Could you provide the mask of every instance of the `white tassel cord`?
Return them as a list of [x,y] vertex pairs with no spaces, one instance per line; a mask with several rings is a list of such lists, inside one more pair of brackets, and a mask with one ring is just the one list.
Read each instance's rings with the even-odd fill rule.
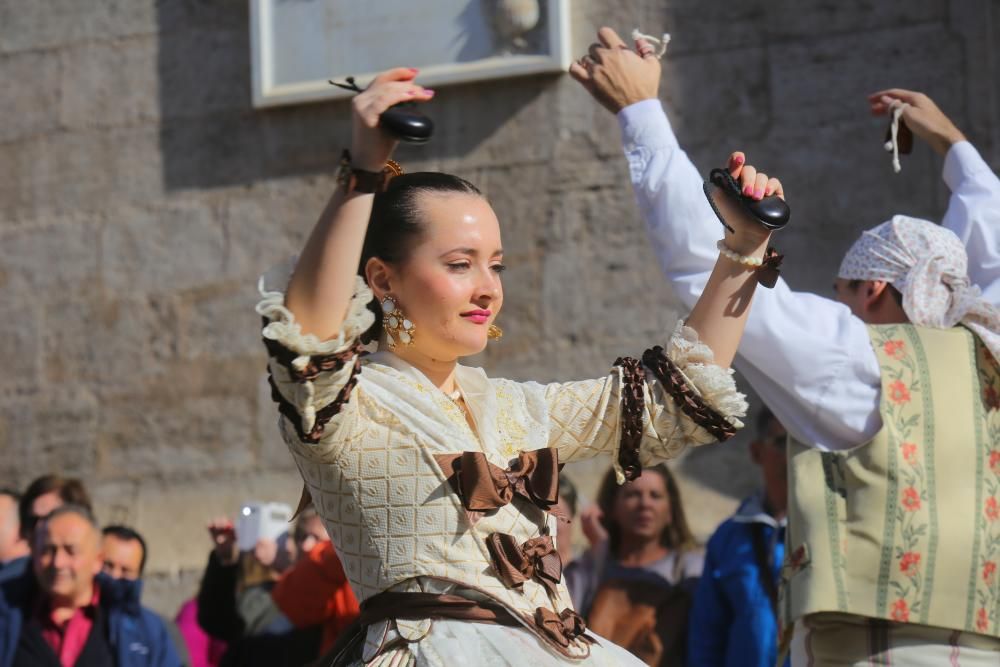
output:
[[884,146],[885,150],[892,153],[892,166],[895,173],[901,173],[901,165],[899,157],[898,138],[899,120],[907,104],[903,103],[899,103],[892,106],[892,117],[890,125],[890,140],[886,142]]
[[662,37],[658,38],[642,33],[638,29],[634,29],[631,34],[632,40],[637,41],[641,39],[651,43],[660,45],[658,50],[654,55],[657,59],[661,59],[666,52],[669,43],[671,38],[669,33],[663,33]]

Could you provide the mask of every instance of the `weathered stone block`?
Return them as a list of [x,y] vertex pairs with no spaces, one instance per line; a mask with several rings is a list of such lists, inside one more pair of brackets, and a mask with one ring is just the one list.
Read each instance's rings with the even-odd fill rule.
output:
[[160,146],[160,131],[157,125],[142,124],[131,126],[115,126],[106,131],[107,142],[114,147],[106,165],[110,179],[115,186],[104,204],[109,211],[107,218],[116,222],[130,213],[130,206],[158,206],[164,198],[165,189],[163,157]]
[[241,188],[226,192],[222,207],[225,233],[229,243],[226,259],[226,274],[246,285],[256,286],[258,277],[271,267],[289,260],[300,252],[307,237],[337,185],[331,176],[312,179],[307,181],[287,179],[258,184],[249,189]]
[[16,294],[12,290],[0,291],[0,309],[7,315],[0,319],[0,340],[5,341],[0,348],[0,366],[5,370],[0,375],[0,389],[26,388],[37,387],[40,381],[39,375],[41,370],[41,349],[40,338],[43,325],[41,307],[25,293]]
[[95,290],[98,277],[98,254],[97,233],[99,222],[92,218],[73,219],[68,215],[55,224],[36,224],[20,225],[0,232],[0,262],[4,275],[3,285],[8,289],[32,293],[37,297],[56,298],[60,295],[79,294]]
[[263,354],[260,333],[260,318],[253,309],[258,297],[255,281],[247,280],[233,287],[209,295],[204,298],[192,297],[186,305],[180,332],[180,353],[183,358],[195,360],[202,358],[227,359],[232,358],[252,358]]
[[771,98],[774,102],[773,117],[775,127],[821,127],[840,122],[852,123],[867,113],[867,95],[883,88],[897,87],[921,90],[942,100],[962,99],[953,73],[959,69],[962,58],[960,44],[937,24],[895,30],[875,31],[821,38],[776,45],[769,50]]
[[113,300],[97,297],[81,300],[58,299],[47,305],[45,310],[46,322],[62,322],[59,327],[47,327],[44,333],[44,364],[46,380],[54,383],[82,379],[111,388],[150,381],[150,376],[163,370],[165,363],[176,357],[178,342],[176,308],[170,301],[137,296]]
[[98,132],[71,133],[55,132],[15,141],[5,145],[0,154],[0,200],[5,202],[4,217],[12,220],[21,218],[36,219],[49,214],[91,212],[105,207],[113,188],[113,182],[106,170],[95,166],[109,163],[111,149],[105,136]]
[[228,397],[192,395],[187,398],[167,403],[150,396],[110,400],[105,404],[100,432],[99,472],[105,478],[124,478],[139,479],[150,476],[180,479],[196,471],[203,473],[249,470],[254,464],[254,443],[251,402],[235,396]]
[[[157,85],[161,116],[165,121],[212,115],[227,111],[247,112],[251,110],[250,30],[247,23],[228,30],[215,26],[201,28],[189,25],[179,30],[160,33],[156,64],[157,75],[147,80]],[[192,76],[190,66],[193,61],[198,63],[198,76]]]
[[85,40],[106,39],[155,32],[157,24],[157,13],[155,4],[130,0],[103,0],[99,2],[80,2],[76,0],[51,0],[43,3],[27,1],[0,3],[0,52],[20,51],[30,49],[50,49]]
[[0,476],[15,486],[25,485],[39,475],[55,472],[90,480],[96,469],[96,445],[100,407],[95,396],[84,387],[68,385],[7,396],[0,403],[0,432],[6,440],[2,442],[4,455],[0,460]]
[[159,114],[160,104],[157,75],[157,43],[154,35],[113,42],[90,42],[59,51],[61,81],[58,107],[62,124],[69,128],[86,128],[128,125],[155,120]]
[[222,274],[226,244],[221,225],[215,211],[207,205],[195,202],[175,204],[153,210],[121,207],[117,224],[106,225],[101,232],[102,280],[108,288],[117,293],[162,292],[200,287],[213,282]]
[[55,130],[59,125],[58,106],[60,95],[60,64],[57,54],[45,52],[0,55],[0,81],[7,91],[0,98],[0,118],[4,119],[0,126],[0,144],[18,139],[30,137]]

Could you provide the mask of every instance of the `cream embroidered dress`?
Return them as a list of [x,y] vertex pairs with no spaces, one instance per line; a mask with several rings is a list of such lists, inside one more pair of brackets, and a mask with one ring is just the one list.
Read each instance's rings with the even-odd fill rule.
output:
[[556,458],[560,464],[600,455],[609,455],[621,479],[637,474],[641,466],[674,457],[688,446],[714,442],[740,428],[746,405],[729,372],[712,364],[712,354],[692,330],[679,326],[666,349],[648,350],[642,361],[620,359],[607,376],[585,381],[545,384],[488,378],[481,369],[459,366],[455,376],[476,428],[472,430],[459,407],[417,370],[388,351],[365,355],[357,338],[373,324],[369,289],[360,278],[341,335],[326,342],[302,333],[279,292],[264,289],[257,310],[263,317],[273,395],[281,412],[280,429],[302,475],[306,487],[333,540],[355,594],[361,602],[383,591],[449,593],[502,604],[524,627],[446,620],[389,620],[369,626],[362,659],[364,665],[643,664],[630,654],[600,637],[595,644],[553,626],[552,619],[572,617],[572,601],[557,569],[554,581],[543,581],[541,561],[525,568],[518,582],[497,574],[496,536],[514,545],[554,534],[556,519],[527,486],[495,489],[510,500],[488,511],[469,511],[446,461],[466,452],[498,471],[518,470],[518,457]]

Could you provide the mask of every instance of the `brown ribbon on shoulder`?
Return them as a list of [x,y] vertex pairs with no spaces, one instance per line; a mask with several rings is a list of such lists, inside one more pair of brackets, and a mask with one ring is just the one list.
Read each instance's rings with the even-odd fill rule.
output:
[[435,459],[448,478],[449,483],[462,500],[465,509],[475,512],[485,512],[499,508],[510,503],[516,495],[531,502],[543,510],[558,515],[555,509],[558,499],[558,452],[552,448],[520,452],[517,460],[506,470],[490,463],[482,452],[463,452],[459,454],[435,455]]
[[554,641],[564,648],[569,646],[570,642],[576,638],[589,644],[594,643],[593,639],[585,634],[586,626],[584,619],[571,608],[566,608],[559,614],[545,607],[537,607],[535,614],[535,625]]
[[492,533],[487,539],[487,546],[492,557],[493,566],[499,577],[508,588],[520,588],[524,582],[533,578],[543,585],[551,597],[556,595],[557,587],[562,575],[562,561],[556,549],[551,536],[547,535],[531,539],[519,545],[513,536],[505,533]]
[[780,272],[779,268],[784,258],[774,247],[768,246],[763,257],[761,266],[756,270],[756,277],[759,284],[766,288],[773,288],[776,283]]

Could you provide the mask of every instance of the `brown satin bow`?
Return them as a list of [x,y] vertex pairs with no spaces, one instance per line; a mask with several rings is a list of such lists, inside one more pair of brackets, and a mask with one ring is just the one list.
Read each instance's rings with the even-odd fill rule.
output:
[[482,452],[464,452],[460,454],[436,455],[435,458],[468,511],[485,512],[508,505],[516,494],[531,502],[543,510],[557,514],[553,511],[558,500],[558,452],[550,447],[541,449],[520,452],[517,460],[506,470],[489,463]]
[[776,283],[780,272],[779,268],[785,256],[778,253],[772,246],[768,246],[764,255],[761,266],[756,270],[756,277],[759,284],[766,288],[773,288]]
[[487,539],[487,545],[493,560],[493,565],[499,577],[508,588],[520,588],[524,581],[534,578],[545,587],[550,596],[556,595],[557,587],[562,575],[562,563],[551,536],[547,535],[531,539],[519,545],[513,536],[505,533],[492,533]]
[[535,614],[535,620],[536,626],[562,647],[567,647],[572,640],[577,638],[587,643],[593,643],[592,639],[584,634],[586,630],[586,624],[582,617],[569,607],[558,614],[546,607],[537,607]]

